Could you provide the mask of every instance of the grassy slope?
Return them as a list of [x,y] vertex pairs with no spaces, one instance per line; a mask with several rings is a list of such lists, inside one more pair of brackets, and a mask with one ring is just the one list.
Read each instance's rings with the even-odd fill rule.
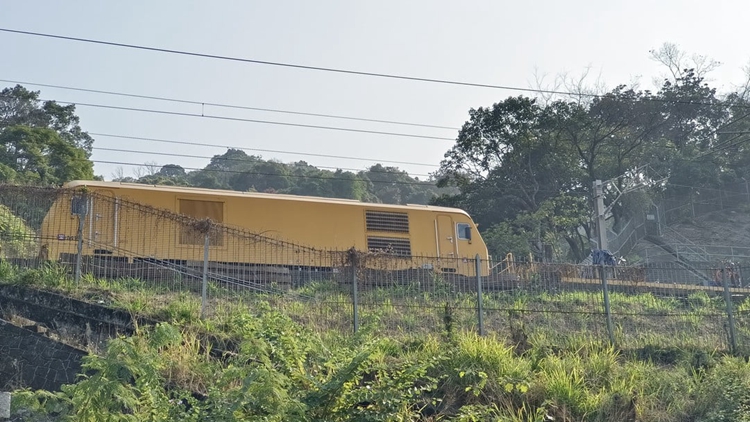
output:
[[[612,295],[619,349],[609,347],[604,340],[599,295],[583,292],[491,294],[486,297],[488,337],[478,337],[470,329],[474,320],[472,296],[427,295],[412,291],[395,292],[371,291],[363,294],[362,328],[357,335],[347,335],[351,311],[347,294],[327,284],[312,285],[293,292],[299,300],[278,296],[241,295],[211,288],[210,314],[201,321],[199,296],[189,291],[173,292],[176,285],[156,287],[133,279],[109,281],[85,278],[76,289],[57,267],[21,271],[0,262],[0,279],[45,288],[165,320],[171,323],[143,331],[132,338],[114,340],[102,356],[91,356],[86,364],[98,374],[56,393],[28,392],[16,395],[15,410],[35,421],[45,411],[79,420],[100,420],[103,414],[123,416],[117,420],[390,420],[556,420],[631,421],[636,414],[639,421],[742,420],[750,404],[750,366],[741,358],[725,356],[720,302],[698,294],[685,301],[649,296]],[[240,345],[236,354],[218,360],[200,350],[201,331],[236,340]]]

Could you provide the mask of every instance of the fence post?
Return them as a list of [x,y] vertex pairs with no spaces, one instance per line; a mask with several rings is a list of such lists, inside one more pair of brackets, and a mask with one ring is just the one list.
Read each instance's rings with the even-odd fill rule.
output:
[[735,324],[733,312],[733,308],[726,271],[727,269],[726,267],[721,270],[722,274],[722,281],[724,293],[724,297],[726,305],[726,310],[728,319],[730,348],[732,353],[736,353],[736,341]]
[[357,256],[356,251],[352,250],[350,252],[350,258],[352,270],[351,273],[352,290],[353,320],[353,330],[356,335],[359,328],[359,314],[358,291],[357,268]]
[[82,255],[83,241],[83,228],[84,224],[85,214],[79,214],[78,217],[79,222],[78,226],[77,237],[77,252],[76,256],[75,277],[75,283],[77,287],[79,283],[81,278]]
[[606,319],[606,322],[609,340],[611,345],[614,346],[615,342],[611,312],[610,302],[606,272],[606,268],[604,264],[601,264],[600,267],[601,283],[602,281],[604,303]]
[[206,313],[207,297],[207,277],[208,269],[209,247],[210,233],[208,230],[205,234],[204,245],[204,258],[203,262],[202,283],[201,315],[201,318],[205,318]]
[[485,335],[483,320],[483,298],[482,287],[481,264],[481,259],[479,254],[475,255],[476,265],[476,276],[477,298],[478,327],[480,337]]

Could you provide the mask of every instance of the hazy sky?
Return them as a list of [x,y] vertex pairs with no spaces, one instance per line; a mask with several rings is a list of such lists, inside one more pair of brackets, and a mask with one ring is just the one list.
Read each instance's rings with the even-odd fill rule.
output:
[[[648,88],[663,69],[649,58],[649,51],[671,41],[689,53],[705,54],[723,63],[711,76],[718,87],[726,90],[743,79],[743,67],[749,63],[750,2],[669,0],[631,1],[370,1],[129,1],[125,2],[0,0],[0,27],[211,54],[315,66],[522,87],[536,87],[534,73],[547,74],[549,81],[562,72],[579,75],[590,67],[592,84],[597,77],[610,86],[639,79]],[[461,127],[470,108],[486,106],[520,92],[383,79],[181,56],[0,32],[0,78],[216,103]],[[265,158],[275,158],[285,162],[303,160],[315,165],[359,169],[377,161],[401,161],[430,164],[398,166],[421,178],[435,169],[453,141],[364,134],[80,107],[81,127],[90,132],[195,142],[216,147],[187,146],[95,136],[93,160],[139,163],[150,161],[202,168],[209,158],[188,158],[97,150],[96,147],[206,156],[223,153],[227,146],[361,157],[366,161],[314,157],[296,154],[258,153]],[[432,129],[205,107],[205,114],[456,138],[457,130]],[[201,113],[201,106],[33,87],[40,90],[42,98],[194,113]],[[95,172],[110,179],[116,165],[96,163]],[[124,166],[126,174],[132,174],[132,167]]]

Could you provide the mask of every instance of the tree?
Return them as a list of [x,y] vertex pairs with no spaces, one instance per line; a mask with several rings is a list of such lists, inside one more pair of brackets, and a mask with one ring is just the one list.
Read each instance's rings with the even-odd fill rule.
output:
[[[578,135],[586,116],[577,103],[556,102],[542,107],[533,99],[522,97],[512,97],[490,107],[469,110],[470,118],[461,129],[455,145],[447,153],[441,165],[441,186],[452,184],[460,188],[460,194],[444,196],[433,202],[440,205],[459,206],[467,210],[487,233],[498,237],[490,243],[498,247],[509,244],[505,240],[512,238],[515,252],[521,252],[517,240],[520,233],[529,235],[528,241],[535,241],[539,253],[543,239],[565,235],[574,255],[580,255],[582,250],[576,226],[565,226],[564,222],[572,223],[575,219],[553,222],[554,216],[542,209],[554,209],[555,199],[562,195],[585,195],[580,182],[587,175],[580,164],[582,160],[569,134]],[[510,250],[492,250],[493,255],[502,255]]]
[[93,139],[80,128],[74,105],[62,106],[53,101],[39,101],[39,92],[32,92],[19,85],[0,91],[0,180],[5,182],[51,184],[60,184],[73,179],[93,179],[93,164],[89,160]]
[[62,139],[58,133],[50,129],[17,125],[3,129],[0,134],[0,176],[6,181],[58,185],[70,180],[79,179],[93,179],[93,164],[86,156],[85,151],[70,144]]
[[36,128],[46,128],[55,131],[62,141],[72,146],[83,150],[87,159],[90,155],[94,139],[79,127],[80,119],[75,113],[75,104],[63,106],[53,101],[39,101],[39,91],[30,91],[20,85],[11,88],[6,88],[0,91],[0,130],[14,126],[21,125]]
[[183,167],[179,165],[175,164],[169,164],[162,166],[156,174],[162,176],[172,178],[185,178],[187,174]]
[[271,161],[248,162],[242,166],[242,171],[231,176],[229,182],[231,188],[235,190],[246,191],[253,189],[262,192],[270,190],[277,192],[288,189],[291,185],[288,175],[288,169],[284,164]]
[[359,173],[360,178],[370,183],[370,189],[379,202],[399,204],[414,203],[427,203],[427,201],[438,195],[438,191],[433,182],[422,182],[408,175],[408,173],[396,167],[384,166],[381,164],[375,164],[368,169]]
[[[542,253],[542,243],[565,241],[571,258],[581,260],[588,252],[588,239],[591,233],[586,203],[592,198],[591,186],[596,179],[613,179],[622,192],[631,172],[646,161],[645,147],[659,137],[662,119],[649,94],[619,87],[588,102],[557,100],[540,105],[534,98],[511,97],[490,107],[469,110],[469,119],[462,128],[455,144],[447,153],[441,165],[441,186],[452,184],[460,189],[460,194],[440,197],[435,203],[466,208],[486,231],[506,240],[494,242],[497,246],[513,243],[518,251],[517,234],[527,234],[535,252]],[[626,209],[613,203],[614,227],[619,227]],[[608,206],[616,197],[610,196],[607,201]],[[504,254],[501,249],[492,254]]]

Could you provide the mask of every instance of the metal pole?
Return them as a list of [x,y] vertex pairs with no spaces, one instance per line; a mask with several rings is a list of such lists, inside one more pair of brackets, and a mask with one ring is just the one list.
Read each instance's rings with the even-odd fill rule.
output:
[[81,276],[82,257],[83,239],[83,233],[84,219],[86,214],[79,214],[78,216],[79,222],[77,236],[77,253],[76,257],[75,278],[75,282],[76,286],[79,284]]
[[477,305],[478,321],[479,335],[484,336],[485,334],[483,320],[483,300],[482,287],[481,264],[481,259],[479,254],[475,255],[476,265],[476,272],[477,294]]
[[206,313],[207,297],[207,277],[208,269],[209,247],[209,238],[210,240],[209,232],[205,233],[204,248],[204,259],[203,263],[202,284],[202,290],[201,313],[201,318],[205,318]]
[[726,267],[722,269],[722,280],[727,313],[729,326],[729,336],[731,352],[736,354],[736,340],[735,323],[733,313],[733,309],[727,276],[726,272],[727,268]]
[[[605,225],[605,214],[603,188],[601,180],[596,180],[593,185],[594,191],[594,200],[598,246],[600,250],[607,250],[608,246]],[[603,290],[607,329],[610,342],[614,346],[614,337],[608,288],[606,273],[604,263],[599,266],[601,273],[601,279]]]
[[600,180],[596,180],[593,186],[594,190],[595,212],[597,236],[598,248],[601,250],[608,250],[608,244],[606,232],[604,199],[602,182]]
[[615,345],[614,331],[613,326],[610,303],[607,280],[606,273],[606,267],[602,264],[600,267],[602,285],[603,287],[604,304],[606,317],[606,321],[609,340],[611,345]]
[[351,259],[352,275],[351,273],[352,286],[353,320],[353,329],[354,333],[357,333],[359,326],[358,292],[357,267],[357,261],[356,252],[352,251],[351,256],[350,254]]

